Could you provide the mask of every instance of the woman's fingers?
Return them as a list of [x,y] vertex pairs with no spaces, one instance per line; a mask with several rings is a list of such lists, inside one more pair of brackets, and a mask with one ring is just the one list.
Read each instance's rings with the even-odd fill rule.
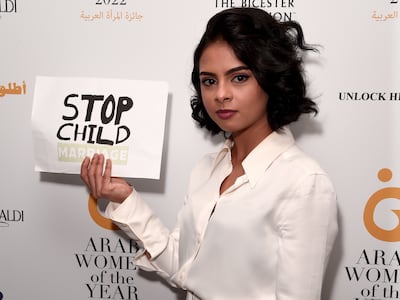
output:
[[100,154],[101,155],[97,155],[97,158],[94,173],[94,180],[95,184],[96,196],[97,197],[99,198],[103,196],[103,173],[104,159],[104,155]]
[[99,155],[95,153],[89,165],[88,170],[88,182],[89,182],[88,186],[90,190],[92,195],[96,198],[98,198],[96,186],[96,178],[95,180],[96,175],[96,171],[98,163],[99,157]]
[[89,165],[90,161],[90,159],[89,157],[85,157],[83,161],[82,160],[80,175],[83,182],[89,187],[88,170]]
[[108,159],[107,158],[106,163],[103,176],[103,183],[102,181],[103,186],[108,186],[111,182],[111,175],[112,163],[110,159]]
[[93,197],[97,199],[105,197],[111,201],[122,203],[132,191],[132,187],[122,178],[115,178],[111,177],[112,169],[112,163],[110,159],[105,160],[104,155],[100,154],[95,154],[91,160],[88,157],[84,159],[81,165],[81,177],[89,189]]

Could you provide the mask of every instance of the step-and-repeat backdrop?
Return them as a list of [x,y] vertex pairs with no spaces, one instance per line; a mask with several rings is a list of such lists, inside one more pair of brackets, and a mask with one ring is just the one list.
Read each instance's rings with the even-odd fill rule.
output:
[[0,0],[0,280],[0,300],[42,299],[137,299],[182,299],[183,294],[155,275],[138,270],[132,261],[136,246],[104,217],[105,202],[90,198],[78,175],[35,172],[31,118],[36,76],[111,78],[168,82],[168,100],[160,179],[130,179],[169,228],[173,227],[177,213],[183,202],[189,172],[197,160],[206,152],[215,151],[221,140],[209,137],[192,122],[189,102],[192,92],[190,77],[193,50],[210,16],[223,9],[231,7],[250,6],[263,8],[281,20],[297,20],[302,24],[308,42],[320,45],[320,53],[308,56],[306,68],[311,94],[319,104],[320,114],[315,118],[304,118],[292,127],[301,147],[317,159],[332,177],[338,191],[340,232],[328,267],[322,300],[400,299],[400,137],[400,0],[311,1],[285,0],[195,0],[173,1],[123,0],[89,0],[58,1]]

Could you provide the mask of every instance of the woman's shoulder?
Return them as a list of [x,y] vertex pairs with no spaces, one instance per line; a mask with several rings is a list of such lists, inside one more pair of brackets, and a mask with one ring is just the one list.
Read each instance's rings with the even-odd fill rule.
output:
[[291,147],[281,155],[281,163],[288,167],[294,172],[296,171],[302,174],[326,174],[326,172],[318,161],[310,155],[302,150],[299,146],[295,145]]

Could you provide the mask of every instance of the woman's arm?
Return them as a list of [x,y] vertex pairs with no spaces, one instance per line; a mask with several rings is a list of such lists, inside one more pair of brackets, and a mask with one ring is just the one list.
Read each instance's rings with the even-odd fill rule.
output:
[[83,161],[81,167],[81,177],[89,189],[90,192],[95,199],[104,198],[111,201],[108,205],[106,211],[107,216],[116,224],[131,238],[136,241],[140,249],[137,253],[135,259],[136,265],[146,270],[158,272],[162,276],[168,279],[177,270],[178,252],[179,226],[171,233],[169,231],[135,190],[123,178],[111,177],[112,164],[110,159],[105,161],[103,154],[95,154],[91,161],[87,156]]
[[282,210],[279,227],[280,247],[278,261],[276,299],[281,300],[297,300],[301,299],[314,300],[320,300],[321,290],[325,269],[337,232],[337,219],[336,194],[329,178],[324,174],[313,174],[300,182],[291,196]]

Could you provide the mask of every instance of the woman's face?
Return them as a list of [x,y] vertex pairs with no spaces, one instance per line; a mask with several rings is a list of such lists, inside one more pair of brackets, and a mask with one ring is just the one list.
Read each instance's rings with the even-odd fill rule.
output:
[[202,99],[205,107],[209,115],[212,119],[222,130],[232,133],[234,137],[240,134],[269,134],[271,130],[268,122],[266,108],[268,96],[260,86],[251,70],[242,62],[237,58],[232,48],[224,41],[220,40],[212,43],[205,48],[200,58],[199,65],[199,74]]

